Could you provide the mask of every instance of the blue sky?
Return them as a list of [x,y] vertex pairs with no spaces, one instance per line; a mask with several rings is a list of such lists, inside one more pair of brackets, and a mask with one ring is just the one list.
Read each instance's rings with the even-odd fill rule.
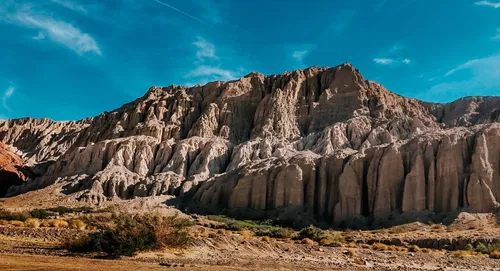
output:
[[144,94],[150,86],[189,85],[215,80],[232,80],[254,71],[271,74],[312,66],[333,66],[350,61],[368,79],[377,81],[398,94],[435,102],[448,102],[467,95],[500,95],[500,1],[454,0],[257,0],[249,1],[217,0],[0,0],[0,94],[1,98],[0,118],[47,117],[57,120],[79,119],[112,110]]

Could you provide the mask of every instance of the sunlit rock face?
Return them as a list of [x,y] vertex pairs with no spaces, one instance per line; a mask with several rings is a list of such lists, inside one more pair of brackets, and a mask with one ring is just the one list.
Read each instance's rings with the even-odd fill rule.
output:
[[465,209],[475,212],[490,212],[499,206],[500,192],[500,97],[467,97],[448,104],[433,104],[396,95],[375,82],[366,81],[359,72],[348,63],[332,68],[312,68],[268,76],[253,73],[232,82],[215,82],[189,88],[179,86],[153,87],[142,97],[113,111],[80,121],[56,122],[46,119],[24,119],[0,121],[0,140],[22,152],[24,160],[32,164],[45,163],[50,165],[40,176],[9,189],[10,196],[62,182],[68,183],[69,193],[80,193],[78,199],[95,203],[119,198],[124,199],[170,194],[180,196],[187,202],[216,210],[248,210],[254,213],[266,213],[285,208],[301,209],[334,225],[357,218],[386,219],[395,213],[448,212]]

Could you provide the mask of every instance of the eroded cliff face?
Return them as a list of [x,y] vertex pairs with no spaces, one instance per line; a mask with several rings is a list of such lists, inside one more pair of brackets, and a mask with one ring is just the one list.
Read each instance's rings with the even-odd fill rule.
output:
[[18,186],[28,179],[22,169],[24,165],[24,161],[17,155],[6,145],[0,142],[0,197],[4,196],[8,190],[12,186]]
[[68,193],[77,193],[79,199],[97,203],[115,198],[123,199],[169,194],[178,195],[188,202],[216,210],[225,209],[265,213],[288,208],[302,210],[334,224],[358,218],[386,219],[395,213],[448,212],[463,208],[479,212],[491,211],[499,206],[500,188],[500,97],[467,97],[448,104],[432,104],[402,97],[390,92],[377,83],[364,80],[360,73],[348,63],[334,68],[313,68],[269,76],[252,73],[238,80],[225,83],[215,82],[190,88],[175,86],[163,88],[152,87],[143,97],[114,111],[76,122],[58,122],[30,119],[0,121],[0,140],[17,148],[32,162],[51,164],[42,176],[9,190],[11,196],[57,183],[64,183]]

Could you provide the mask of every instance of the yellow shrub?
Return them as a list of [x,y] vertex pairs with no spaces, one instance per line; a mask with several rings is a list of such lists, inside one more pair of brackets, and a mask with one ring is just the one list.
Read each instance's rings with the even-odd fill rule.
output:
[[40,226],[40,221],[38,219],[34,218],[31,218],[27,219],[24,223],[26,227],[35,228],[39,228]]
[[420,250],[424,253],[428,253],[432,252],[432,249],[427,248],[423,248]]
[[76,219],[69,221],[69,227],[72,229],[85,230],[86,226],[86,225],[83,221]]
[[50,227],[51,227],[51,222],[49,221],[42,221],[40,225],[40,227],[45,227],[43,228]]
[[270,242],[271,240],[272,239],[268,236],[263,236],[262,239],[262,241],[266,242]]
[[500,251],[496,250],[494,251],[493,251],[489,254],[490,258],[496,259],[500,259]]
[[9,224],[14,226],[17,227],[22,227],[24,226],[24,222],[15,220],[11,221],[9,221]]
[[370,248],[370,245],[366,244],[361,244],[361,248],[368,249]]
[[312,240],[308,238],[303,238],[305,239],[302,239],[301,243],[303,244],[307,244],[311,245],[316,243]]
[[375,243],[373,244],[372,245],[372,249],[380,251],[385,251],[390,249],[389,246],[386,245],[381,243]]
[[240,234],[245,240],[250,238],[252,235],[253,234],[249,231],[247,230],[243,230],[239,232]]
[[67,228],[69,225],[69,223],[63,220],[57,219],[54,219],[50,220],[42,222],[41,226],[44,227],[50,227],[63,228]]
[[349,256],[353,256],[358,252],[356,250],[352,249],[348,249],[346,254]]
[[352,248],[356,248],[357,246],[357,244],[353,242],[351,242],[347,244],[347,247]]
[[453,251],[451,254],[452,256],[462,258],[469,256],[472,256],[471,251],[462,250],[460,251]]
[[10,223],[6,220],[0,220],[0,225],[7,225]]

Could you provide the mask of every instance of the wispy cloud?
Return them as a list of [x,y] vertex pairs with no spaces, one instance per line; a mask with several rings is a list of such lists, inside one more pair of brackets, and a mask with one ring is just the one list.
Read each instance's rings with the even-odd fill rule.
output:
[[374,58],[373,61],[374,62],[377,64],[384,65],[403,64],[407,64],[407,65],[411,63],[411,60],[406,58],[402,59],[384,58]]
[[386,58],[374,58],[373,61],[378,64],[385,65],[394,64],[395,62],[395,60],[394,59]]
[[492,39],[497,40],[495,39],[500,39],[500,28],[499,28],[495,31],[497,32],[495,36],[492,37]]
[[196,56],[201,62],[212,59],[213,60],[217,60],[218,58],[215,51],[215,46],[211,43],[207,42],[206,40],[199,36],[196,36],[197,40],[193,43],[198,49]]
[[12,13],[8,13],[4,15],[3,21],[14,24],[30,29],[38,30],[38,35],[33,39],[39,40],[45,37],[76,52],[81,55],[85,53],[93,52],[98,55],[103,55],[97,43],[93,37],[71,24],[44,14],[39,12],[36,12],[27,6],[23,6]]
[[34,40],[42,40],[46,38],[45,34],[43,32],[39,32],[38,35],[33,37]]
[[475,5],[482,6],[487,6],[495,8],[500,8],[500,2],[484,1],[478,1],[480,2],[475,2]]
[[71,10],[83,13],[83,14],[87,14],[87,9],[85,8],[81,5],[70,0],[49,0],[52,2],[60,5]]
[[300,62],[302,63],[304,58],[308,53],[310,51],[306,50],[297,50],[299,51],[294,51],[292,55],[292,57],[296,59]]
[[498,95],[498,89],[500,89],[500,55],[494,55],[489,57],[474,59],[468,61],[448,71],[443,78],[448,80],[433,86],[427,91],[422,94],[420,98],[430,100],[436,100],[436,97],[443,97],[441,101],[446,102],[465,96],[478,95]]
[[203,24],[210,26],[212,26],[212,25],[204,21],[199,18],[194,16],[175,7],[161,1],[157,0],[152,0],[177,12],[186,16]]
[[2,96],[2,106],[9,111],[11,111],[7,104],[7,100],[14,94],[15,88],[14,86],[9,86],[4,92]]
[[241,69],[237,71],[223,68],[222,66],[220,57],[216,54],[216,48],[214,44],[204,39],[203,37],[197,36],[195,41],[192,43],[196,48],[196,55],[195,68],[188,73],[185,77],[191,81],[186,85],[203,84],[212,81],[228,81],[236,79],[243,70]]
[[234,72],[229,70],[223,69],[219,67],[205,65],[201,65],[196,68],[189,73],[187,77],[202,77],[206,79],[207,80],[217,80],[226,81],[233,80],[237,78],[237,76]]

